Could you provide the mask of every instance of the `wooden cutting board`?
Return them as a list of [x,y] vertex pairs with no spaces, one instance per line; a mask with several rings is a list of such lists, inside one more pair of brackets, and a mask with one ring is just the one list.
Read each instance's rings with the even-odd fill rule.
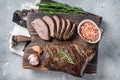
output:
[[[26,46],[24,50],[24,54],[25,53],[23,57],[23,60],[22,67],[27,69],[31,69],[40,70],[41,66],[37,66],[37,67],[30,66],[30,65],[27,59],[28,57],[31,53],[31,52],[27,50],[30,49],[31,46],[38,45],[42,47],[44,49],[46,41],[42,40],[38,35],[34,29],[33,29],[31,25],[31,21],[32,21],[36,18],[41,18],[45,15],[47,15],[51,16],[55,14],[46,14],[29,12],[27,18],[28,18],[27,23],[27,27],[31,36],[31,42],[27,45]],[[63,41],[66,42],[77,42],[82,44],[85,45],[92,47],[94,47],[96,49],[97,53],[93,59],[89,62],[86,68],[84,73],[91,74],[96,74],[97,62],[98,48],[98,44],[100,43],[92,44],[87,43],[79,37],[80,36],[76,34],[75,38],[72,38],[74,39],[67,41]],[[56,14],[62,18],[63,18],[67,19],[66,18],[70,20],[78,25],[79,23],[80,22],[85,19],[90,19],[94,21],[98,26],[100,26],[102,19],[102,17],[89,13],[85,15],[81,15],[65,14]],[[52,38],[52,42],[51,40],[50,43],[61,42],[61,41],[53,39]],[[44,55],[44,50],[43,53]]]

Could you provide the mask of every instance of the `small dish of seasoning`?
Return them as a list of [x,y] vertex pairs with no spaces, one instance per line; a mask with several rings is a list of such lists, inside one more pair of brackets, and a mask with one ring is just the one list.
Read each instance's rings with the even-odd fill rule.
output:
[[99,41],[101,37],[101,32],[99,28],[95,22],[91,20],[87,19],[82,21],[81,21],[78,26],[77,31],[81,38],[87,42],[90,43],[95,43],[99,42]]

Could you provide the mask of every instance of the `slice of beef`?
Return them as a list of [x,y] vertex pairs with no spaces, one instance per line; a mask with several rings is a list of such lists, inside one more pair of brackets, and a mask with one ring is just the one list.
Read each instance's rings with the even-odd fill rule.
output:
[[69,33],[72,27],[72,24],[70,20],[66,19],[67,26],[64,34],[63,35],[63,39],[66,40],[67,40],[68,33]]
[[41,39],[45,40],[49,40],[50,38],[50,32],[48,26],[42,19],[38,18],[34,19],[31,23],[31,24]]
[[75,34],[76,30],[76,26],[77,25],[73,24],[72,28],[69,33],[67,37],[67,39],[71,39],[74,34]]
[[53,37],[55,36],[55,32],[57,28],[56,28],[54,20],[49,16],[45,15],[45,17],[44,15],[42,19],[47,23],[50,30],[50,36]]
[[57,33],[55,33],[55,38],[57,38],[58,39],[60,34],[61,28],[62,30],[61,23],[61,18],[59,16],[55,15],[51,17],[54,19],[54,20],[56,24],[57,28]]
[[65,21],[62,17],[61,22],[62,20],[62,28],[58,39],[63,40],[63,35],[65,31],[66,27],[66,19]]

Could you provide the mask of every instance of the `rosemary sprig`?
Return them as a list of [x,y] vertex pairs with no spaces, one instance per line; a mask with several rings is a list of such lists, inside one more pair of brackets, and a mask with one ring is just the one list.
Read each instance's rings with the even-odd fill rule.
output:
[[69,55],[64,51],[59,51],[59,54],[66,60],[67,60],[68,63],[75,64]]

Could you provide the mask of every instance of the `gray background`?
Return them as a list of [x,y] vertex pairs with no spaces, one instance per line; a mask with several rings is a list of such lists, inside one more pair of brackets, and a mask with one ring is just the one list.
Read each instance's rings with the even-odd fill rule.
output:
[[103,17],[103,21],[101,26],[102,26],[105,31],[100,42],[99,49],[98,62],[97,75],[95,76],[93,76],[86,74],[83,76],[83,79],[75,77],[65,73],[57,72],[46,71],[48,72],[41,71],[37,71],[29,70],[22,69],[22,57],[19,56],[11,53],[8,48],[9,48],[9,46],[8,41],[12,31],[15,23],[14,23],[11,21],[13,12],[16,10],[21,8],[21,5],[27,2],[32,2],[35,0],[0,0],[0,80],[119,80],[120,78],[120,36],[120,32],[119,34],[120,28],[120,0],[63,0],[55,0],[62,3],[67,3],[72,6],[81,7],[85,10],[92,13],[99,15]]

